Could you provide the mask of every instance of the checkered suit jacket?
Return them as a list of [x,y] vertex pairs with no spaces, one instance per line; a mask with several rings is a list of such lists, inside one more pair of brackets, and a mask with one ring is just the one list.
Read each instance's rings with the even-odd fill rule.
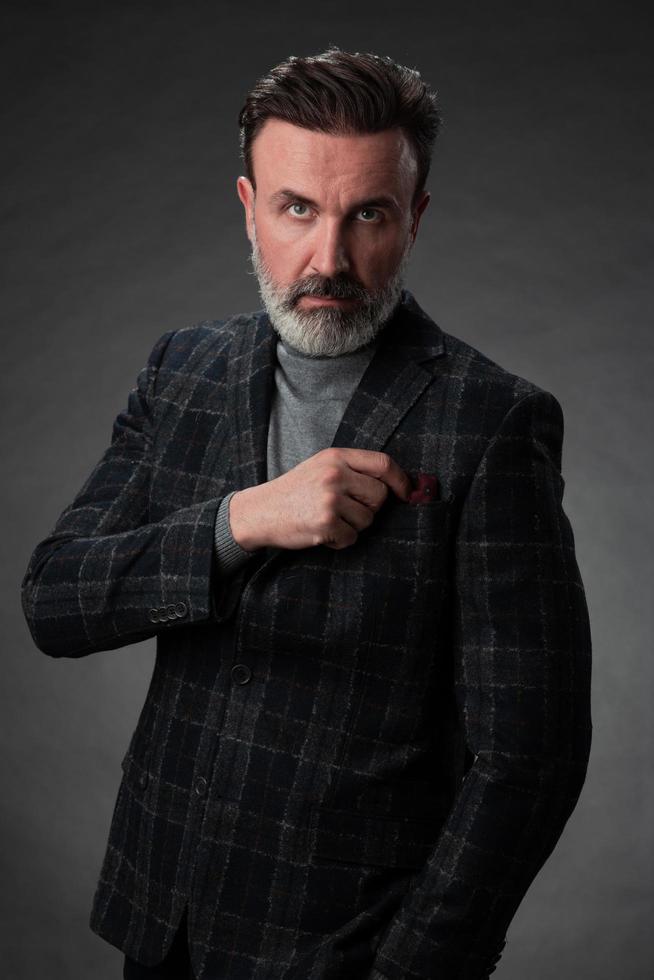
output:
[[416,505],[391,492],[372,523],[349,548],[261,549],[230,578],[215,574],[213,536],[216,511],[226,492],[264,482],[276,336],[264,311],[168,332],[156,344],[113,428],[112,442],[79,493],[32,555],[23,583],[23,606],[36,646],[53,657],[81,657],[157,636],[156,662],[145,702],[127,751],[90,922],[93,931],[147,966],[163,959],[187,904],[192,962],[196,977],[241,980],[478,980],[493,971],[514,912],[563,831],[584,783],[591,739],[589,622],[570,524],[562,508],[562,410],[554,397],[441,330],[406,292],[341,420],[332,445],[385,451],[410,474],[437,474],[441,498]]

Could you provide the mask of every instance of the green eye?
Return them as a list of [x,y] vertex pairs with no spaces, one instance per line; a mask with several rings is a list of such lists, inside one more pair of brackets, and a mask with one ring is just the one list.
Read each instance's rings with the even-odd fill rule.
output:
[[[374,209],[368,208],[364,208],[358,213],[361,215],[372,215],[374,220],[378,215],[379,217],[379,212]],[[367,219],[364,219],[364,223],[373,223]]]

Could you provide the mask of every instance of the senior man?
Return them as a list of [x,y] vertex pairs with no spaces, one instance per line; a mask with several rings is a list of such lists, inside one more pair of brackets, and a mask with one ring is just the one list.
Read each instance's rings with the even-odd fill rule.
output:
[[591,740],[589,623],[570,524],[562,508],[562,410],[556,398],[438,327],[403,286],[407,261],[429,198],[425,183],[440,118],[435,96],[417,73],[382,57],[330,49],[317,56],[287,59],[254,85],[239,116],[245,174],[237,182],[264,309],[166,333],[159,339],[114,425],[112,443],[49,536],[35,549],[23,582],[24,609],[37,647],[51,656],[75,658],[157,636],[157,655],[150,687],[127,753],[90,921],[91,929],[124,952],[124,977],[253,980],[480,980],[493,971],[517,907],[559,838],[584,783]]

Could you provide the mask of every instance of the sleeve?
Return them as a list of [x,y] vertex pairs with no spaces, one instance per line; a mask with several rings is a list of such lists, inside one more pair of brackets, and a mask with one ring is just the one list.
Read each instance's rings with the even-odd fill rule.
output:
[[231,529],[229,509],[231,498],[238,491],[231,491],[222,500],[217,512],[214,537],[216,564],[216,574],[227,576],[236,572],[244,566],[252,556],[256,554],[259,549],[251,551],[242,548],[234,539]]
[[31,557],[21,587],[22,607],[34,641],[39,650],[51,656],[78,657],[144,640],[161,631],[211,619],[222,596],[213,590],[214,530],[220,499],[212,499],[175,511],[157,523],[148,523],[152,430],[151,407],[157,372],[174,330],[160,337],[128,398],[127,408],[114,419],[111,443],[73,501],[61,514],[51,534],[38,544]]
[[456,697],[465,740],[473,759],[435,846],[382,935],[370,975],[371,980],[412,980],[438,977],[444,980],[481,980],[492,972],[506,941],[505,933],[529,886],[553,850],[578,799],[586,776],[592,733],[590,702],[591,638],[585,594],[575,556],[573,533],[562,507],[564,483],[560,472],[563,431],[562,407],[550,393],[540,390],[525,396],[510,409],[481,459],[462,509],[456,544],[453,634]]

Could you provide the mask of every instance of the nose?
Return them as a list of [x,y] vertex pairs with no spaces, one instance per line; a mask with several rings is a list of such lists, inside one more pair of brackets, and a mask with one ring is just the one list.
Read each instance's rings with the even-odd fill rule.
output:
[[350,267],[349,257],[341,228],[338,223],[323,221],[321,227],[317,230],[313,255],[311,262],[311,269],[322,276],[330,278],[338,273],[347,272]]

